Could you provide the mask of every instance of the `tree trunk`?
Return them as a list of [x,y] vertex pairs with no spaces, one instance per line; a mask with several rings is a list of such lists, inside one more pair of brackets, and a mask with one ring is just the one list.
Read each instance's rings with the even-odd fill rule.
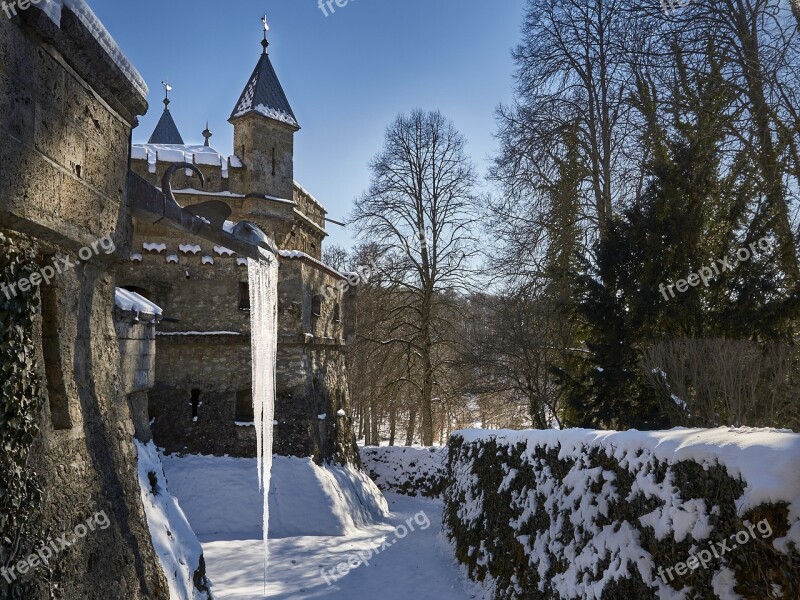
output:
[[422,409],[422,425],[421,430],[422,444],[425,446],[432,446],[434,440],[432,399],[433,391],[433,369],[431,364],[430,357],[425,357],[425,372],[422,391],[421,405]]
[[421,403],[422,419],[421,434],[423,446],[432,446],[434,439],[433,410],[432,404],[434,380],[433,355],[434,348],[431,331],[433,313],[432,302],[433,290],[428,290],[423,299],[421,314],[421,326],[423,373],[423,379],[421,393]]
[[373,442],[374,446],[380,446],[381,440],[379,428],[379,412],[377,408],[377,401],[373,401],[371,409],[371,435]]
[[395,446],[397,423],[397,409],[396,405],[393,401],[390,405],[389,420],[390,433],[389,440],[389,446]]
[[406,441],[405,445],[410,446],[413,444],[415,432],[417,413],[417,406],[414,402],[409,411],[409,417],[408,424],[406,432]]
[[362,416],[362,429],[363,435],[365,442],[365,446],[369,446],[374,445],[371,438],[370,417],[370,411],[368,407],[367,407]]

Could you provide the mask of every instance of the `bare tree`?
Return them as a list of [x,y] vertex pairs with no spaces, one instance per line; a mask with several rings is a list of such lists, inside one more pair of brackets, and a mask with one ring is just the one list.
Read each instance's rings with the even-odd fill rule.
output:
[[325,246],[322,255],[322,261],[327,265],[337,270],[342,271],[346,270],[348,259],[348,253],[342,246],[336,245]]
[[437,347],[449,343],[448,295],[469,285],[472,272],[472,263],[477,251],[473,238],[475,169],[465,151],[466,140],[441,113],[416,110],[408,116],[400,115],[387,129],[384,148],[371,164],[372,177],[369,189],[357,201],[351,220],[362,238],[382,246],[387,252],[387,260],[382,263],[388,287],[404,299],[388,308],[393,326],[385,343],[407,349],[419,359],[419,369],[410,375],[419,391],[423,444],[430,445],[434,441],[433,392],[442,367],[436,362]]
[[797,351],[787,344],[762,344],[745,340],[680,338],[661,341],[646,349],[643,355],[643,366],[649,385],[659,392],[670,410],[674,422],[679,424],[712,427],[723,425],[764,427],[768,426],[797,427],[800,408],[796,384],[792,377],[797,371]]

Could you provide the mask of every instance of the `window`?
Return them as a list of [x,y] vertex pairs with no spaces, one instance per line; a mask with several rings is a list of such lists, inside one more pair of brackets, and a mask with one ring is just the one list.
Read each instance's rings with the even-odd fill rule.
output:
[[235,396],[235,421],[242,423],[250,423],[254,422],[254,413],[251,389],[244,389],[236,392]]
[[340,323],[341,321],[341,313],[340,304],[336,303],[333,308],[332,318],[334,323]]
[[238,297],[239,309],[244,311],[248,311],[251,309],[250,302],[250,296],[249,283],[245,282],[240,282],[238,289]]
[[312,306],[311,310],[312,320],[318,319],[321,315],[322,307],[322,300],[321,296],[317,295],[312,298]]
[[201,390],[197,389],[193,389],[191,392],[192,418],[193,422],[197,422],[199,414],[199,406],[201,405],[200,398]]

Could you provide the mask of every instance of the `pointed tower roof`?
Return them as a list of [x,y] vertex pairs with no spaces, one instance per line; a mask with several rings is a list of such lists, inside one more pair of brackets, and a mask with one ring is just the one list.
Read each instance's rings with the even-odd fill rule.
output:
[[262,42],[263,52],[255,69],[236,105],[231,117],[233,119],[255,112],[266,117],[291,126],[299,130],[300,128],[271,62],[267,49],[269,45],[266,34],[269,29],[265,16],[263,20],[264,26],[264,41]]
[[149,140],[148,144],[173,144],[184,145],[184,142],[169,110],[169,92],[173,89],[166,81],[161,83],[165,88],[165,98],[163,102],[165,107],[161,117]]

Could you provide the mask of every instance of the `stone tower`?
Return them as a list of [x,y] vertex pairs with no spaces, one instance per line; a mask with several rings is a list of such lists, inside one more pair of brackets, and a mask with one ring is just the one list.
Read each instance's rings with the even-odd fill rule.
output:
[[[277,355],[275,453],[316,459],[320,462],[358,463],[350,405],[345,356],[355,325],[354,312],[355,294],[342,274],[321,262],[327,220],[325,207],[294,179],[294,135],[300,128],[272,65],[265,34],[260,58],[229,119],[234,129],[234,152],[227,157],[211,146],[208,125],[203,133],[205,145],[184,144],[167,105],[148,144],[132,144],[130,170],[157,188],[165,172],[175,164],[187,162],[197,166],[205,175],[204,187],[190,170],[177,169],[171,186],[179,204],[187,209],[213,201],[230,209],[229,222],[252,221],[274,241],[279,250],[279,322]],[[122,268],[118,287],[140,294],[163,309],[165,317],[156,334],[154,387],[148,395],[148,418],[156,443],[166,451],[255,457],[256,446],[252,397],[249,297],[247,260],[234,252],[182,231],[167,229],[162,224],[135,220],[130,262]]]
[[228,121],[234,126],[234,152],[243,159],[247,174],[244,184],[244,195],[250,197],[270,196],[287,199],[293,198],[294,184],[294,135],[300,128],[269,57],[266,35],[268,28],[265,18],[265,35],[262,43],[263,51],[258,63]]

